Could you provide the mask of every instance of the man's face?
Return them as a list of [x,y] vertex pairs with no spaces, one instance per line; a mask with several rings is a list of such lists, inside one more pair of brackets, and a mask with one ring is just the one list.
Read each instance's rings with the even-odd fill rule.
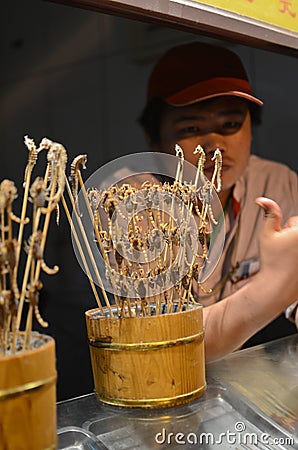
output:
[[209,179],[213,172],[213,163],[211,159],[217,147],[221,150],[223,159],[222,176],[222,193],[229,192],[248,164],[251,144],[251,120],[247,102],[241,98],[229,96],[222,96],[184,107],[169,107],[162,117],[160,131],[160,143],[154,149],[158,151],[174,154],[174,148],[176,143],[182,147],[186,161],[197,165],[198,156],[193,154],[194,149],[200,144],[203,148],[206,154],[205,174]]

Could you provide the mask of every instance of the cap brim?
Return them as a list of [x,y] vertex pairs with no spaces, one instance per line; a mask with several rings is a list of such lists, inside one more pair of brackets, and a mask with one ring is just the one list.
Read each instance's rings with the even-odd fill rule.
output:
[[216,97],[223,96],[234,96],[243,98],[256,104],[259,106],[263,106],[263,101],[252,95],[248,81],[240,79],[228,78],[217,78],[198,83],[187,88],[164,99],[169,104],[173,106],[185,106]]

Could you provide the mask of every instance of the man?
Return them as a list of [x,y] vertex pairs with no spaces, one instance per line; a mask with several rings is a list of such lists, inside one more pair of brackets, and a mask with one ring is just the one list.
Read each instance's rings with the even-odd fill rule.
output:
[[[184,152],[185,159],[194,164],[198,161],[192,151],[200,144],[205,151],[207,158],[205,168],[205,175],[210,178],[213,168],[212,157],[216,148],[220,149],[223,157],[222,178],[222,189],[219,195],[225,214],[226,238],[222,256],[215,270],[203,287],[213,290],[210,295],[201,292],[196,293],[198,300],[205,306],[210,306],[221,300],[230,296],[255,277],[260,268],[258,247],[261,230],[263,226],[263,214],[254,202],[257,197],[267,197],[273,199],[280,205],[284,222],[292,215],[298,215],[298,202],[297,175],[284,165],[251,155],[252,123],[260,123],[260,113],[263,102],[253,95],[244,67],[236,54],[225,48],[196,42],[171,48],[157,63],[149,79],[147,95],[147,104],[139,120],[146,134],[150,147],[155,151],[173,153],[175,144],[179,144]],[[297,328],[282,314],[245,344],[250,345],[274,339],[294,332]],[[295,303],[287,311],[288,319],[295,321]]]

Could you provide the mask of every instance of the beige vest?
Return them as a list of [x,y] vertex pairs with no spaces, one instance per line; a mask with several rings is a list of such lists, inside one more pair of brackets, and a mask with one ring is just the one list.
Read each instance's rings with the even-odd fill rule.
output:
[[196,296],[205,307],[233,293],[250,280],[253,275],[259,270],[258,249],[259,236],[262,228],[264,217],[263,210],[255,203],[255,199],[260,196],[268,197],[274,200],[280,205],[283,216],[283,224],[291,215],[298,215],[298,182],[296,173],[283,164],[263,159],[253,155],[250,158],[249,164],[244,173],[236,183],[233,193],[234,199],[240,203],[240,212],[235,219],[232,201],[225,215],[226,237],[222,255],[214,271],[203,285],[205,289],[212,289],[212,294],[207,296],[201,291]]

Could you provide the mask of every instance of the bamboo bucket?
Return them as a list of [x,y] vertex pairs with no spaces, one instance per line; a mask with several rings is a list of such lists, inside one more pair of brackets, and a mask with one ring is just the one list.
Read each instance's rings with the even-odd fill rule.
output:
[[202,305],[193,305],[187,311],[142,317],[109,317],[109,308],[104,308],[104,316],[98,308],[86,312],[86,322],[95,388],[98,399],[105,403],[118,406],[151,408],[172,406],[182,404],[199,397],[204,393],[206,387],[202,311]]
[[0,449],[11,450],[45,450],[56,449],[57,442],[56,425],[56,379],[55,356],[55,346],[54,339],[48,336],[32,332],[31,345],[32,350],[24,351],[11,355],[0,357]]

